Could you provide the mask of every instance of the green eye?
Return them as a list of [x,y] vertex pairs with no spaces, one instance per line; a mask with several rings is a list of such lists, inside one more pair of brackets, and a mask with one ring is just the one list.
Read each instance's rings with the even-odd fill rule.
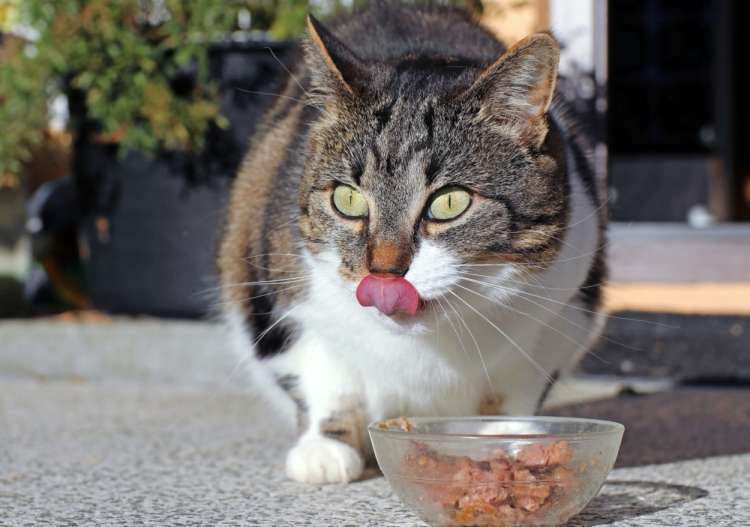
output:
[[457,187],[448,187],[435,193],[427,211],[427,218],[432,220],[441,221],[446,221],[454,219],[461,215],[467,209],[471,203],[471,196],[469,192]]
[[368,205],[364,197],[360,192],[349,186],[345,185],[339,185],[334,189],[333,196],[333,203],[335,208],[344,216],[352,218],[359,218],[368,216]]

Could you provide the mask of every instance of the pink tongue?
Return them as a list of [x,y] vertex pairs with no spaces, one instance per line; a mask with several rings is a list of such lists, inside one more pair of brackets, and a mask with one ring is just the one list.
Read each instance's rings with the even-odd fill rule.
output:
[[359,284],[356,291],[356,298],[363,307],[374,306],[382,313],[389,316],[399,311],[412,315],[416,314],[419,304],[419,296],[413,285],[403,277],[387,278],[374,275],[368,275]]

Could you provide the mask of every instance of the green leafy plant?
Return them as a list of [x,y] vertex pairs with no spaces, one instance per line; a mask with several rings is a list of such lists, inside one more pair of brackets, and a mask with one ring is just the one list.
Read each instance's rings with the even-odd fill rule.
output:
[[[75,90],[84,98],[87,116],[98,123],[101,131],[100,140],[117,142],[124,149],[199,149],[209,124],[226,125],[216,102],[216,88],[207,79],[207,43],[221,39],[233,28],[236,20],[236,10],[228,9],[224,2],[199,0],[173,0],[146,2],[139,0],[23,0],[14,4],[16,24],[37,35],[10,53],[0,71],[0,120],[4,129],[0,137],[0,173],[18,173],[21,162],[30,155],[31,148],[41,140],[47,117],[47,104],[54,95]],[[189,93],[176,94],[170,87],[170,80],[182,69],[192,65],[197,67],[197,81]]]
[[[31,155],[33,147],[41,141],[47,124],[49,101],[56,95],[74,90],[83,97],[87,117],[99,124],[98,140],[118,143],[122,150],[137,149],[153,152],[159,149],[200,150],[209,125],[227,126],[226,120],[220,113],[215,85],[208,80],[208,45],[226,38],[236,27],[239,12],[250,14],[251,29],[270,30],[279,37],[291,36],[302,28],[278,22],[274,14],[280,11],[307,12],[307,2],[258,0],[0,0],[0,23],[21,28],[32,37],[25,42],[15,41],[4,50],[0,78],[0,121],[4,129],[0,137],[0,174],[19,174],[23,162]],[[169,82],[184,69],[195,69],[196,82],[188,93],[175,93]]]
[[[304,31],[306,14],[311,11],[324,18],[362,4],[366,0],[328,0],[324,2],[303,0],[0,0],[0,31],[19,26],[29,38],[25,41],[15,40],[2,51],[0,73],[0,177],[19,174],[23,164],[43,137],[48,118],[47,104],[57,95],[75,92],[82,97],[87,117],[99,125],[97,140],[117,143],[122,151],[136,149],[152,152],[160,149],[198,151],[202,148],[208,126],[227,126],[218,106],[217,87],[208,80],[208,44],[225,39],[243,19],[242,29],[261,31],[275,38],[296,37]],[[195,81],[188,93],[176,93],[170,81],[187,69],[195,70]]]

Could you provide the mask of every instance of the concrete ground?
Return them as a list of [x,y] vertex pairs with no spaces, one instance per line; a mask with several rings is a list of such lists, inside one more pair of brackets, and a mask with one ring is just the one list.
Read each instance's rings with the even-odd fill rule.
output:
[[[176,322],[119,320],[108,324],[75,324],[45,321],[0,323],[0,526],[52,525],[175,526],[202,525],[295,526],[408,526],[423,525],[396,499],[382,476],[344,486],[312,487],[284,480],[283,455],[293,438],[259,396],[241,382],[233,359],[220,348],[222,328],[209,324]],[[738,455],[614,470],[600,495],[571,525],[660,526],[750,526],[750,488],[747,484],[750,455]]]

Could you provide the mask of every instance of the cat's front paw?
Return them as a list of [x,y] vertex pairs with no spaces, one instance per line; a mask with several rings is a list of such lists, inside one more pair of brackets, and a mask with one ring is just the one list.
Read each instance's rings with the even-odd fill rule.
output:
[[317,484],[334,483],[345,483],[358,478],[362,473],[364,466],[363,458],[357,450],[342,442],[323,437],[302,440],[289,451],[286,461],[286,473],[289,478],[300,482]]

